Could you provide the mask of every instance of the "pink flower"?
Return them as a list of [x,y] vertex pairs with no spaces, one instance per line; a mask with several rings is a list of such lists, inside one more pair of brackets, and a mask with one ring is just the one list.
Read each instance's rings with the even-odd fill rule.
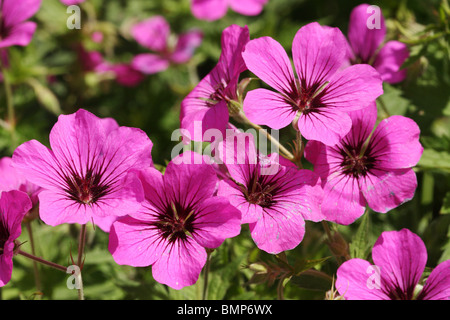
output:
[[362,259],[352,259],[345,262],[340,266],[337,272],[336,288],[343,297],[348,300],[450,300],[450,259],[440,263],[429,275],[422,290],[418,284],[426,265],[427,259],[427,250],[421,238],[406,228],[399,231],[387,231],[382,233],[374,245],[372,252],[373,266],[367,261]]
[[220,158],[228,170],[228,179],[220,180],[218,195],[228,198],[232,204],[242,212],[242,223],[248,223],[253,240],[260,249],[272,254],[295,248],[302,241],[305,231],[305,220],[319,221],[323,219],[320,208],[323,193],[318,176],[308,170],[299,170],[294,164],[275,154],[265,156],[257,151],[252,134],[237,133],[228,137],[217,150],[224,150]]
[[144,47],[154,52],[154,53],[137,54],[132,61],[132,66],[136,69],[146,74],[153,74],[163,71],[168,68],[171,63],[180,64],[188,62],[191,58],[196,48],[201,44],[203,37],[203,33],[198,30],[192,30],[182,34],[178,37],[174,46],[169,43],[170,27],[167,21],[161,16],[155,16],[133,26],[131,33],[137,42]]
[[117,83],[123,86],[130,87],[136,86],[144,80],[144,75],[140,71],[135,69],[131,64],[127,63],[112,63],[105,60],[100,52],[96,51],[87,51],[83,46],[79,46],[77,50],[80,61],[82,68],[85,72],[94,72],[100,75],[110,73]]
[[0,48],[10,47],[15,45],[22,46],[26,46],[29,44],[36,29],[36,22],[25,21],[30,18],[38,11],[41,4],[41,0],[23,0],[19,1],[13,0],[4,0],[0,2],[0,15],[1,19],[0,28]]
[[12,159],[9,157],[4,157],[0,159],[0,177],[1,175],[0,184],[0,192],[5,191],[18,190],[26,193],[30,198],[34,207],[38,202],[38,195],[41,190],[41,188],[28,181],[25,177],[18,172],[12,165]]
[[223,31],[221,39],[222,50],[221,55],[217,64],[210,73],[203,78],[198,84],[185,98],[182,102],[180,116],[181,128],[188,131],[192,140],[200,141],[201,139],[196,138],[196,132],[195,127],[196,123],[200,123],[202,127],[202,136],[205,131],[212,128],[220,130],[224,136],[229,119],[228,102],[231,100],[237,100],[237,87],[240,75],[246,68],[243,60],[241,54],[246,44],[249,40],[249,32],[247,27],[241,27],[237,25],[231,25]]
[[269,0],[192,0],[191,7],[192,14],[198,19],[213,21],[222,18],[226,14],[229,7],[234,11],[240,14],[248,16],[254,16],[259,15],[262,11],[264,6]]
[[152,265],[152,271],[154,279],[175,289],[180,289],[195,283],[206,261],[207,254],[205,248],[216,248],[227,238],[234,237],[240,233],[240,212],[230,204],[226,198],[215,196],[216,185],[218,180],[214,170],[209,164],[176,164],[173,159],[167,166],[164,176],[154,168],[141,169],[137,174],[142,183],[145,198],[142,210],[131,213],[129,217],[121,218],[113,224],[110,234],[109,249],[117,263],[139,267]]
[[292,49],[294,63],[298,76],[296,80],[289,58],[281,45],[270,37],[264,37],[253,40],[248,43],[242,55],[249,70],[269,85],[280,92],[275,92],[261,88],[249,91],[244,99],[244,111],[249,120],[257,124],[266,125],[274,129],[281,129],[294,121],[295,126],[307,140],[319,140],[328,145],[335,145],[351,128],[351,121],[347,112],[363,108],[382,94],[382,82],[377,71],[368,65],[356,65],[340,70],[345,61],[347,43],[345,38],[339,29],[321,26],[317,23],[310,23],[299,30],[294,39]]
[[12,273],[13,263],[12,259],[14,254],[15,240],[21,235],[21,222],[26,213],[31,209],[32,205],[30,200],[26,193],[16,190],[5,192],[1,192],[0,203],[0,288],[10,281]]
[[353,124],[351,131],[338,143],[334,146],[327,146],[316,141],[308,141],[305,150],[305,158],[314,165],[314,170],[321,178],[325,194],[321,209],[327,220],[342,224],[349,224],[353,222],[364,213],[366,204],[375,211],[384,213],[411,199],[414,195],[417,184],[416,176],[412,168],[420,159],[423,149],[419,141],[420,130],[416,123],[411,119],[401,116],[392,116],[382,121],[373,132],[377,117],[377,108],[375,102],[372,105],[362,110],[355,111],[350,113]]
[[111,118],[100,119],[88,111],[81,109],[75,113],[68,115],[61,115],[49,134],[51,150],[35,140],[28,141],[17,148],[13,155],[13,166],[31,182],[43,188],[39,194],[40,210],[40,217],[46,223],[53,226],[65,223],[77,223],[82,224],[111,216],[122,216],[134,211],[139,205],[138,201],[139,187],[126,178],[127,172],[134,168],[146,168],[152,164],[151,155],[152,143],[144,132],[138,128],[121,127]]
[[377,11],[372,11],[370,4],[360,4],[351,11],[348,33],[350,48],[349,58],[351,63],[355,64],[362,63],[371,65],[380,73],[382,80],[391,83],[396,83],[405,79],[406,75],[406,69],[400,71],[400,67],[409,56],[409,52],[406,44],[396,41],[388,41],[384,43],[386,34],[386,28],[384,18],[380,11],[377,17]]

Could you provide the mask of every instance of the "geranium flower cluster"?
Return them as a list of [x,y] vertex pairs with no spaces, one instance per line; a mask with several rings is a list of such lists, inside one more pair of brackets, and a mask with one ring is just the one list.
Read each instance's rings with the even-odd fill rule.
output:
[[[196,137],[197,123],[201,125],[201,140],[211,142],[215,152],[212,158],[188,150],[171,160],[162,173],[155,168],[151,155],[153,143],[142,129],[120,126],[114,119],[98,117],[85,109],[66,115],[60,115],[49,135],[50,148],[33,139],[18,146],[11,158],[2,159],[1,166],[9,180],[1,188],[0,211],[0,285],[6,284],[11,276],[14,241],[20,234],[20,221],[33,205],[39,204],[39,216],[46,224],[54,226],[66,223],[86,224],[92,222],[109,234],[109,250],[116,263],[138,267],[152,266],[153,279],[176,289],[195,284],[206,261],[209,249],[217,248],[225,241],[240,234],[242,224],[249,224],[252,239],[260,250],[275,254],[297,247],[305,235],[305,220],[316,222],[324,220],[346,225],[352,223],[363,214],[367,206],[377,212],[385,213],[413,197],[417,184],[414,168],[424,150],[419,142],[419,128],[413,120],[402,116],[392,116],[378,123],[376,99],[383,94],[382,81],[400,81],[405,75],[399,68],[407,54],[404,50],[394,51],[401,45],[388,42],[379,50],[385,31],[384,22],[381,30],[369,30],[358,25],[367,18],[367,4],[356,8],[351,15],[349,42],[340,30],[313,22],[300,28],[293,39],[292,48],[293,66],[284,48],[274,38],[264,37],[251,40],[248,28],[232,24],[224,30],[221,39],[222,53],[216,66],[185,98],[181,104],[180,123],[185,138]],[[145,73],[164,71],[172,62],[186,63],[202,36],[197,31],[180,36],[174,49],[168,46],[169,26],[162,17],[156,17],[134,26],[133,34],[139,43],[154,52],[137,55],[131,65]],[[232,126],[230,118],[278,130],[291,125],[307,142],[303,155],[313,166],[313,170],[304,169],[297,163],[276,153],[266,154],[260,151],[254,137]],[[359,274],[351,272],[366,266],[367,262],[350,260],[338,272],[339,291],[350,297],[359,297]],[[396,274],[397,267],[404,272],[407,258],[402,256],[398,265],[388,264],[392,272],[382,277],[384,289],[377,298],[412,296],[412,287],[418,282],[416,273],[407,287],[394,286],[389,274]],[[383,266],[388,265],[381,251],[390,251],[399,242],[418,243],[417,237],[404,231],[386,234],[375,245],[374,256]],[[239,83],[242,72],[251,72],[272,89],[258,88],[245,93]],[[429,284],[419,297],[448,298],[448,294],[435,293]],[[449,273],[446,262],[430,279],[441,279]],[[211,141],[204,138],[210,128],[220,133],[223,139]],[[207,2],[193,1],[193,11],[200,15]],[[238,1],[223,1],[222,5],[240,9]],[[266,1],[245,1],[254,4],[254,12],[258,11]],[[93,68],[97,69],[105,65],[99,57]],[[422,270],[425,264],[422,249],[419,263]]]

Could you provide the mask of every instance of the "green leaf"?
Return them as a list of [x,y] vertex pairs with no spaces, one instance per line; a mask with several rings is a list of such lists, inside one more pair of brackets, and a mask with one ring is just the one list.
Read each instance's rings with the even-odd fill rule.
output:
[[43,85],[37,80],[33,78],[28,78],[27,82],[34,90],[36,97],[41,105],[46,109],[56,115],[61,114],[60,104],[57,97],[55,95],[50,89]]
[[440,212],[442,214],[449,214],[450,212],[450,191],[448,192],[447,192],[443,200],[443,203]]
[[369,232],[370,228],[369,210],[366,210],[365,214],[361,217],[360,224],[356,233],[352,241],[349,245],[350,256],[353,258],[357,258],[366,259],[370,246]]
[[306,289],[320,291],[327,291],[331,289],[332,283],[331,278],[325,277],[326,276],[317,275],[310,273],[302,273],[299,275],[293,276],[290,278],[290,282],[295,285],[301,288]]
[[321,264],[330,258],[329,256],[324,258],[309,260],[303,259],[296,262],[294,266],[293,275],[298,275],[305,271],[313,268]]
[[450,172],[450,153],[443,151],[440,152],[432,149],[424,149],[422,156],[417,166],[424,169],[429,169],[431,170],[436,169],[448,172]]

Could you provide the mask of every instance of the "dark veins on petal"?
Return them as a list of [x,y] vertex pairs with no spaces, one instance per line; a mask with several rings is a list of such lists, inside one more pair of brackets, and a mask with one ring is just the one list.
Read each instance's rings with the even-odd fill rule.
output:
[[361,176],[365,177],[368,171],[373,168],[375,163],[375,159],[369,155],[365,153],[361,154],[361,150],[359,148],[355,148],[345,147],[346,151],[341,149],[341,154],[343,158],[341,165],[344,174],[357,178]]
[[4,254],[3,253],[4,246],[6,242],[9,238],[10,234],[8,229],[5,224],[2,217],[3,214],[0,211],[0,255]]
[[307,84],[305,80],[302,80],[297,84],[298,88],[293,86],[292,92],[288,94],[286,98],[286,102],[291,105],[294,112],[300,111],[304,114],[308,114],[310,112],[317,112],[319,108],[324,106],[321,99],[326,92],[326,88],[321,88],[325,85],[321,83],[315,83],[309,86]]
[[190,206],[184,206],[177,202],[172,202],[171,204],[166,206],[162,212],[158,213],[157,218],[157,222],[153,222],[155,227],[161,231],[162,237],[172,243],[178,240],[186,240],[188,235],[193,233],[195,230],[194,222],[195,220],[195,210]]
[[256,167],[246,185],[243,191],[245,197],[248,202],[252,204],[256,204],[264,208],[270,207],[276,203],[275,197],[280,187],[275,179],[271,176],[265,175],[261,175],[259,172],[258,167]]
[[74,171],[69,175],[65,175],[64,178],[67,187],[64,190],[70,199],[75,201],[81,204],[85,204],[90,205],[96,203],[100,199],[108,194],[113,190],[110,184],[104,182],[102,178],[103,175],[102,172],[95,172],[91,169],[88,169],[83,177]]

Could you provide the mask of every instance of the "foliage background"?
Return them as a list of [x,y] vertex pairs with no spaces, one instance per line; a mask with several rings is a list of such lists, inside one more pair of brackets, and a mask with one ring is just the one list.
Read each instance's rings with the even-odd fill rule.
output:
[[[142,128],[154,143],[152,154],[154,162],[163,165],[170,160],[170,154],[177,141],[171,141],[171,132],[179,127],[179,110],[181,100],[216,63],[220,54],[220,37],[223,29],[232,23],[249,26],[251,39],[268,35],[279,41],[290,52],[293,36],[301,26],[313,21],[340,28],[346,35],[350,11],[361,1],[307,0],[269,0],[262,14],[256,17],[241,16],[231,11],[219,21],[211,22],[196,20],[191,14],[189,0],[110,0],[90,0],[80,5],[82,11],[81,30],[68,30],[66,7],[57,0],[44,0],[40,10],[32,19],[39,24],[30,46],[9,48],[9,76],[12,81],[17,122],[15,146],[6,127],[0,129],[0,151],[2,156],[11,156],[16,145],[34,138],[48,145],[48,134],[60,113],[71,113],[82,107],[101,117],[114,117],[119,125]],[[435,267],[439,262],[450,259],[450,76],[449,14],[447,1],[439,0],[390,0],[369,2],[380,6],[387,21],[388,39],[399,39],[410,44],[411,56],[405,65],[408,69],[408,79],[397,85],[384,84],[385,92],[378,104],[380,117],[396,114],[408,116],[419,124],[424,153],[416,169],[419,184],[413,199],[384,215],[370,211],[350,226],[330,225],[330,237],[325,233],[322,223],[308,223],[304,240],[297,248],[278,256],[268,255],[256,248],[245,224],[239,237],[226,240],[223,245],[212,253],[207,299],[324,299],[326,291],[332,289],[332,279],[343,256],[370,258],[370,249],[382,231],[408,228],[422,237],[428,250],[428,267]],[[86,47],[101,51],[109,61],[128,62],[135,54],[146,51],[131,38],[129,32],[131,24],[157,14],[163,15],[171,25],[172,32],[178,34],[195,26],[204,32],[204,42],[187,65],[171,66],[167,71],[146,77],[137,87],[123,87],[110,80],[103,80],[93,73],[83,73],[73,46],[81,41]],[[107,249],[109,235],[89,224],[83,277],[86,299],[201,299],[203,292],[203,274],[196,285],[177,291],[153,281],[150,268],[135,268],[117,265]],[[14,259],[13,279],[1,290],[2,299],[77,299],[77,292],[66,287],[68,275],[44,266],[38,266],[39,282],[35,282],[33,262],[17,255]],[[36,255],[63,265],[71,264],[70,255],[77,256],[78,225],[47,226],[38,219],[30,223],[35,243]],[[25,243],[21,249],[30,253],[29,233],[25,224],[20,240]],[[289,143],[296,136],[288,127],[279,134],[283,143]],[[103,32],[105,38],[101,44],[93,43],[90,36],[95,30]],[[4,90],[0,90],[0,117],[6,119]],[[328,275],[324,277],[308,271],[312,267]],[[264,85],[253,81],[252,86]]]

